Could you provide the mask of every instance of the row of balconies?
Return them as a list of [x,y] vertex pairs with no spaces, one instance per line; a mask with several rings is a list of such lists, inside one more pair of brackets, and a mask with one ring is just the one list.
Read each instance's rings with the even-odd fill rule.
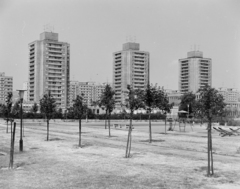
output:
[[55,70],[60,69],[63,67],[60,65],[52,64],[48,64],[48,68],[51,69],[49,68],[53,69],[57,69]]
[[61,60],[64,60],[64,56],[63,58],[55,55],[56,56],[50,56],[49,55],[48,60],[59,60],[57,61]]
[[49,48],[51,47],[47,48],[48,51],[55,52],[65,52],[61,49],[57,48]]
[[200,72],[204,73],[208,73],[210,71],[201,69]]
[[188,63],[185,63],[181,65],[182,67],[187,66],[188,66]]
[[138,62],[136,63],[144,64],[146,62],[143,60],[136,60],[135,58],[134,63]]
[[145,65],[143,64],[136,64],[136,62],[133,66],[137,68],[145,68]]
[[133,75],[133,77],[141,78],[145,78],[144,77],[143,75]]
[[51,43],[47,43],[49,44],[45,44],[49,47],[51,47],[62,48],[64,46],[61,44]]
[[207,66],[208,68],[209,64],[207,63],[200,63],[201,66]]
[[203,69],[207,69],[208,71],[209,67],[204,66],[201,66],[198,68]]
[[200,62],[210,62],[207,60],[200,60]]
[[135,71],[132,73],[137,74],[144,74],[144,72],[138,71],[133,70]]
[[133,56],[134,59],[145,59],[145,57],[139,56]]
[[49,54],[60,55],[64,54],[65,52],[63,50],[59,49],[51,50],[53,49],[48,48],[46,52]]
[[145,56],[145,54],[144,53],[136,52],[135,51],[134,55]]

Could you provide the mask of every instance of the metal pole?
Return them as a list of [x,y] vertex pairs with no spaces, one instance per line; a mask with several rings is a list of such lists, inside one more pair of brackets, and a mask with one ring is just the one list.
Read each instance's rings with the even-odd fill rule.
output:
[[22,103],[23,99],[21,99],[21,118],[20,131],[20,135],[19,148],[20,151],[23,151],[23,145],[22,132]]

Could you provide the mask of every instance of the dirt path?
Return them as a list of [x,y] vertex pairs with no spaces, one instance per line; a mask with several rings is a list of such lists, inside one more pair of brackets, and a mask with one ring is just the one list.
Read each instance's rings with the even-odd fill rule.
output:
[[[182,148],[178,148],[171,146],[158,145],[162,142],[168,137],[161,135],[162,140],[155,140],[151,143],[148,142],[148,139],[142,140],[143,142],[133,139],[132,147],[133,150],[158,153],[156,154],[179,156],[183,157],[187,157],[191,156],[192,158],[201,159],[206,159],[207,155],[207,151],[199,151],[198,149]],[[84,127],[85,132],[83,132],[82,137],[82,141],[93,141],[97,143],[107,144],[109,146],[121,148],[126,148],[126,140],[127,130],[116,130],[112,129],[112,132],[115,132],[113,137],[109,137],[98,133],[89,133],[93,130],[99,130],[99,128],[94,128]],[[50,140],[52,136],[54,138],[59,136],[66,138],[73,138],[77,140],[79,139],[79,135],[76,126],[70,129],[63,126],[63,127],[58,128],[58,126],[50,126]],[[238,161],[240,157],[240,154],[231,155],[224,153],[218,153],[214,152],[214,159],[220,161]],[[42,126],[26,126],[25,129],[25,133],[29,133],[36,132],[46,137],[46,128]],[[125,136],[121,138],[116,136],[116,135],[120,133],[120,137],[124,133]],[[0,124],[0,125],[3,128],[7,126]],[[100,130],[105,130],[105,129],[100,128]],[[133,137],[134,139],[134,130],[133,132]],[[136,133],[141,133],[140,131]]]
[[[0,156],[0,184],[0,188],[85,188],[175,188],[198,188],[238,188],[240,183],[240,173],[239,154],[234,153],[234,149],[227,147],[234,139],[230,138],[224,140],[216,136],[216,153],[223,153],[221,154],[214,154],[215,178],[208,178],[205,176],[206,172],[207,157],[206,152],[200,150],[206,150],[206,139],[195,133],[193,137],[189,133],[177,135],[177,133],[169,135],[155,134],[154,137],[155,141],[151,144],[148,143],[148,133],[138,131],[134,131],[133,136],[133,143],[132,158],[128,159],[124,158],[127,130],[112,130],[113,137],[107,137],[108,130],[100,128],[85,126],[83,128],[83,148],[77,148],[78,138],[78,127],[74,126],[68,127],[64,126],[50,125],[50,137],[51,141],[45,141],[46,137],[46,126],[25,126],[24,149],[23,153],[18,153],[19,127],[16,134],[17,135],[16,144],[16,157],[15,166],[20,168],[13,171],[8,171],[1,168],[7,165],[7,156]],[[0,146],[6,154],[9,152],[9,134],[4,133],[6,126],[0,124],[0,138],[4,139]],[[228,150],[225,156],[223,155],[226,147]]]

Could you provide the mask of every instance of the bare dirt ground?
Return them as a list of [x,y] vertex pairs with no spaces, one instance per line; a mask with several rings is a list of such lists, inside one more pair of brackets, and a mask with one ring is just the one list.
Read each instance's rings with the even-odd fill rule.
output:
[[124,158],[127,136],[127,130],[123,128],[121,129],[115,129],[111,128],[111,137],[108,137],[108,130],[104,130],[104,123],[83,122],[82,135],[83,148],[78,148],[78,122],[50,122],[50,141],[46,141],[46,123],[26,122],[24,128],[24,152],[19,152],[19,123],[17,126],[15,145],[14,166],[13,170],[8,170],[10,145],[10,133],[6,134],[6,126],[4,122],[0,120],[0,189],[51,188],[98,188],[152,188],[175,189],[196,189],[200,188],[209,189],[221,188],[226,189],[240,188],[240,136],[234,137],[220,137],[215,131],[213,134],[214,165],[215,175],[212,177],[206,177],[207,162],[207,137],[205,127],[195,126],[192,132],[190,128],[184,133],[175,128],[175,131],[163,135],[164,127],[164,123],[153,123],[153,141],[150,145],[148,138],[147,122],[143,123],[135,122],[134,126],[131,158]]

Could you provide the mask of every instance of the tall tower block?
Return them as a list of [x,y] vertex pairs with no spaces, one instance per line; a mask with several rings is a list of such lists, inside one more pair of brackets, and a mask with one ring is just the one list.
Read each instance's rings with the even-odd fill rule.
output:
[[198,89],[202,88],[203,87],[207,84],[211,86],[212,84],[212,60],[209,58],[203,58],[203,53],[200,51],[191,51],[187,53],[187,58],[181,59],[179,59],[179,79],[178,88],[181,93],[193,92],[194,93],[198,91]]
[[67,43],[58,41],[58,33],[48,32],[46,31],[40,34],[40,40],[37,40],[29,44],[29,80],[28,78],[29,86],[29,101],[33,101],[39,103],[39,101],[43,96],[46,92],[50,91],[55,99],[58,108],[66,109],[68,107],[69,101],[68,93],[70,84],[69,78],[70,74],[70,45]]
[[127,91],[127,85],[131,85],[134,89],[145,89],[149,83],[149,69],[150,65],[149,56],[149,52],[141,51],[140,52],[140,47],[139,43],[132,42],[128,42],[128,43],[123,44],[123,48],[122,51],[120,51],[113,53],[113,88],[115,91],[115,99],[117,104],[120,105],[121,103],[125,103],[126,95],[127,94],[123,91]]

